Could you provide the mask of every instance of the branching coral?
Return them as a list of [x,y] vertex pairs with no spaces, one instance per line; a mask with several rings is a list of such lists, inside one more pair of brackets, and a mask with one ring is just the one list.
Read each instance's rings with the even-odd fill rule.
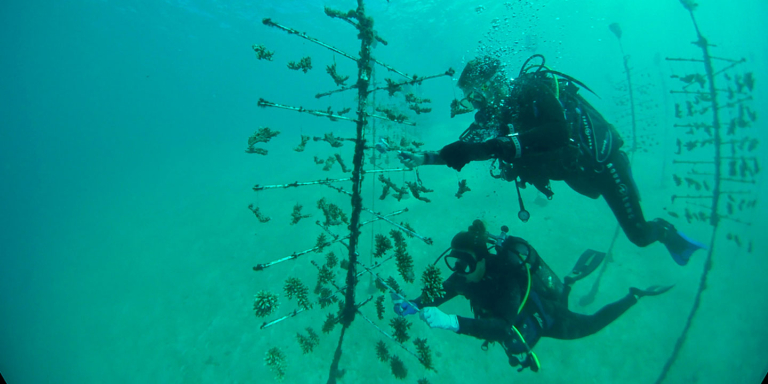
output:
[[401,316],[397,316],[390,320],[390,324],[393,330],[393,336],[397,342],[403,343],[409,340],[410,336],[408,335],[408,331],[412,325],[406,318]]
[[318,302],[320,304],[321,308],[325,308],[329,306],[334,303],[338,302],[338,297],[328,288],[320,288],[318,295],[319,295]]
[[272,61],[272,58],[274,54],[274,51],[268,51],[264,45],[259,45],[255,44],[251,47],[257,55],[257,59],[259,60],[263,60]]
[[396,230],[391,230],[390,235],[393,239],[395,243],[395,255],[398,272],[399,272],[401,276],[406,282],[411,283],[414,281],[413,258],[408,254],[404,237],[402,233]]
[[330,171],[332,167],[335,163],[336,161],[335,157],[331,156],[325,160],[325,164],[323,168],[322,167],[323,171]]
[[385,308],[384,304],[385,298],[386,297],[382,295],[377,298],[376,305],[377,313],[379,320],[383,320],[384,318]]
[[264,155],[268,154],[268,150],[260,148],[255,148],[254,145],[258,143],[265,143],[269,142],[272,138],[280,134],[280,131],[273,131],[268,127],[261,127],[253,134],[249,137],[248,142],[248,146],[246,150],[247,153],[252,153]]
[[387,286],[388,285],[396,292],[400,292],[402,291],[401,288],[397,282],[394,277],[391,276],[386,279]]
[[458,190],[456,194],[454,195],[458,198],[461,198],[465,192],[468,192],[472,190],[467,186],[467,179],[463,179],[458,182]]
[[286,362],[286,357],[284,353],[277,347],[272,347],[266,354],[264,361],[265,361],[265,365],[269,367],[275,375],[275,377],[278,381],[282,381],[285,377],[285,372],[287,367]]
[[297,332],[297,339],[301,347],[303,354],[307,354],[313,351],[315,347],[319,344],[319,337],[316,333],[311,327],[306,327],[307,334],[305,335]]
[[288,66],[289,69],[294,70],[301,70],[305,73],[312,69],[311,57],[307,56],[308,57],[303,57],[298,63],[294,61],[289,62],[287,66]]
[[256,317],[264,317],[271,314],[275,312],[279,306],[278,295],[271,292],[265,291],[258,291],[254,298],[254,309]]
[[335,252],[329,252],[326,256],[326,263],[325,265],[329,268],[334,268],[338,263],[338,257],[333,253]]
[[376,234],[375,239],[375,248],[374,257],[379,258],[383,257],[389,249],[392,249],[392,243],[389,238],[384,235],[380,234]]
[[296,297],[299,307],[306,309],[312,309],[312,304],[309,300],[308,295],[308,288],[297,278],[292,277],[285,280],[284,291],[288,299],[293,299],[291,298]]
[[430,199],[420,196],[423,191],[424,193],[433,192],[433,190],[428,189],[422,185],[416,182],[406,182],[407,187],[410,189],[412,195],[417,199],[428,203],[431,202]]
[[272,219],[262,213],[261,212],[259,207],[253,207],[255,206],[251,203],[248,207],[254,214],[261,223],[265,223],[270,221]]
[[317,238],[315,248],[316,248],[315,252],[319,253],[323,252],[324,248],[330,245],[330,241],[329,243],[327,236],[323,233],[320,233]]
[[390,365],[392,374],[398,379],[404,379],[407,375],[408,371],[403,362],[398,356],[392,355],[390,359]]
[[389,351],[385,343],[381,340],[377,342],[376,347],[376,354],[379,360],[383,362],[388,361],[390,358]]
[[333,315],[329,313],[328,313],[322,327],[322,332],[325,333],[329,333],[334,329],[335,325],[338,321],[338,319]]
[[346,166],[346,165],[343,160],[343,159],[340,154],[336,153],[338,154],[334,154],[334,156],[336,160],[342,169],[342,172],[347,173],[352,171]]
[[249,137],[248,142],[249,147],[254,145],[258,143],[266,143],[276,136],[280,134],[280,131],[274,131],[267,127],[261,127],[253,134]]
[[417,354],[420,361],[426,369],[430,370],[434,370],[431,351],[429,347],[425,338],[417,338],[414,342],[417,350]]
[[293,208],[291,225],[297,224],[299,221],[305,218],[311,217],[311,215],[302,215],[301,212],[303,206],[297,203]]
[[387,195],[389,188],[397,192],[395,197],[399,202],[404,196],[408,195],[406,188],[402,188],[393,183],[390,178],[387,178],[382,175],[379,175],[379,181],[385,184],[384,190],[380,199],[383,200]]
[[442,297],[446,294],[443,288],[443,282],[440,271],[435,265],[428,265],[422,275],[421,280],[423,284],[422,292],[425,305],[426,304],[430,303]]
[[323,198],[317,202],[317,207],[322,210],[326,220],[323,224],[324,227],[339,225],[343,223],[345,224],[349,224],[346,214],[337,206],[335,204],[329,203]]
[[342,76],[337,73],[336,67],[336,63],[333,64],[326,67],[326,72],[330,75],[337,86],[344,86],[347,79],[349,79],[349,76]]
[[299,152],[303,152],[305,149],[307,143],[311,138],[310,136],[302,135],[301,136],[301,142],[298,146],[294,148],[294,151]]

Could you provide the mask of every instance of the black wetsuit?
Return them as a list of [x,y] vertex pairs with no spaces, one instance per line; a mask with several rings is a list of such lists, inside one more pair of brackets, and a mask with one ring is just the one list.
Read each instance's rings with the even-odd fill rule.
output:
[[[518,309],[527,289],[527,276],[518,261],[519,257],[511,252],[499,250],[499,255],[491,255],[486,258],[486,272],[482,280],[476,283],[469,283],[463,275],[453,273],[444,283],[445,296],[425,306],[439,306],[459,295],[465,296],[469,301],[475,317],[469,318],[458,316],[459,334],[464,334],[492,342],[502,343],[510,359],[510,364],[517,365],[521,360],[516,356],[527,351],[512,328],[513,324],[522,335],[529,347],[533,348],[541,336],[567,340],[580,338],[594,334],[615,320],[638,301],[631,293],[618,301],[607,305],[591,316],[572,312],[568,308],[568,298],[571,289],[567,284],[555,297],[542,289],[532,289],[519,316]],[[525,241],[518,238],[509,238],[513,241]],[[413,301],[420,304],[422,298]],[[555,276],[557,286],[561,284]]]
[[[507,107],[478,111],[471,129],[491,125],[500,136],[490,140],[475,143],[460,141],[450,144],[440,151],[426,154],[425,164],[446,164],[459,171],[467,162],[495,158],[501,161],[502,177],[509,181],[520,178],[523,186],[527,183],[532,184],[549,198],[553,194],[550,188],[550,180],[563,180],[577,192],[594,199],[603,196],[629,239],[641,248],[664,238],[666,229],[674,228],[661,218],[650,222],[645,221],[640,204],[640,196],[633,179],[628,157],[620,148],[623,142],[613,126],[604,119],[601,114],[576,92],[575,86],[567,83],[561,87],[560,96],[556,97],[554,91],[545,85],[529,82],[520,85],[521,89],[506,103]],[[516,133],[508,134],[509,127],[514,127]]]

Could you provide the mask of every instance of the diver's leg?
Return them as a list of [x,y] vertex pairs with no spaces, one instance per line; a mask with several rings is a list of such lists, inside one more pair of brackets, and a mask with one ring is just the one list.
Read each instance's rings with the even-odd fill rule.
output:
[[567,282],[563,284],[563,289],[560,298],[560,303],[562,303],[565,307],[567,310],[569,303],[569,296],[572,289],[572,283]]
[[599,331],[618,318],[637,302],[637,298],[632,294],[628,294],[627,296],[613,303],[606,305],[596,313],[592,315],[585,315],[572,312],[565,307],[561,307],[556,310],[554,323],[551,328],[543,332],[543,336],[548,337],[566,340],[577,339],[591,335]]
[[645,220],[640,203],[640,197],[632,175],[627,155],[618,150],[609,160],[604,171],[596,176],[594,180],[625,233],[632,243],[640,247],[644,247],[662,238],[666,229],[666,221],[659,219],[649,222]]
[[629,162],[625,153],[619,151],[610,157],[610,161],[606,166],[606,170],[600,174],[596,175],[595,181],[601,192],[628,238],[637,246],[644,247],[654,242],[659,241],[663,243],[676,263],[684,266],[695,251],[707,247],[676,230],[674,226],[665,220],[658,218],[649,222],[645,220],[642,212],[638,190],[633,179]]

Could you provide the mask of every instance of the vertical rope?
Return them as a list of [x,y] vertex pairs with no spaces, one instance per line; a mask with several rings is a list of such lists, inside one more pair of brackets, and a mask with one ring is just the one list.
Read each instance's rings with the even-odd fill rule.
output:
[[703,293],[707,286],[708,273],[711,269],[713,256],[719,221],[718,208],[720,195],[721,159],[721,138],[719,112],[719,106],[717,98],[717,92],[714,81],[714,70],[712,64],[712,58],[709,52],[709,45],[707,39],[702,36],[693,13],[693,9],[688,9],[699,40],[695,43],[702,49],[703,61],[708,81],[711,107],[713,115],[713,120],[712,124],[715,154],[714,165],[714,178],[712,203],[711,207],[712,211],[710,223],[713,227],[711,239],[695,300],[687,319],[685,326],[676,343],[672,353],[665,364],[656,382],[658,384],[664,381],[672,366],[678,357],[686,340],[696,314],[700,306]]
[[[376,177],[371,178],[371,210],[375,211],[376,191]],[[373,261],[375,238],[375,231],[376,225],[371,225],[371,242],[372,246],[369,255],[369,265],[373,265]],[[376,128],[376,119],[374,119],[371,124],[371,143],[377,143]],[[376,160],[377,154],[377,150],[372,150],[372,157],[371,161],[373,169],[377,169]],[[372,82],[376,85],[376,69],[374,66],[372,73]],[[375,109],[376,103],[376,95],[375,91],[372,95],[372,104]],[[376,278],[372,275],[371,275],[372,282]]]
[[352,211],[350,223],[349,253],[348,258],[349,262],[346,279],[347,289],[345,293],[345,303],[340,322],[346,328],[353,322],[357,310],[355,306],[356,268],[358,255],[357,251],[360,233],[360,216],[362,208],[361,186],[362,180],[362,163],[365,143],[364,138],[364,129],[367,125],[368,117],[366,112],[370,81],[372,69],[371,64],[371,45],[373,41],[373,19],[366,16],[363,0],[358,0],[358,7],[355,15],[358,21],[357,26],[360,32],[361,45],[360,58],[358,62],[358,78],[357,82],[358,98],[355,150],[353,158],[354,165],[352,179],[353,183],[352,198]]

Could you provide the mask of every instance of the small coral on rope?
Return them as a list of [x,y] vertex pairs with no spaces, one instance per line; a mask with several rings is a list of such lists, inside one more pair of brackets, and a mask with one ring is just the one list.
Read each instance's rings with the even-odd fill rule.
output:
[[409,340],[408,330],[412,325],[405,317],[400,316],[390,319],[390,324],[393,330],[393,336],[398,342],[403,343]]
[[297,333],[297,339],[301,347],[303,353],[307,354],[313,351],[315,347],[319,344],[319,337],[316,333],[311,327],[306,327],[307,335],[300,334],[302,333]]
[[376,347],[376,354],[379,360],[385,362],[383,361],[388,361],[390,357],[388,348],[384,342],[385,341],[379,341],[377,342]]
[[404,379],[407,375],[408,371],[403,362],[398,356],[392,355],[390,359],[390,365],[392,374],[398,379]]
[[443,287],[443,282],[439,268],[433,265],[428,265],[422,275],[421,280],[423,284],[422,292],[425,304],[429,304],[439,298],[442,298],[445,294]]
[[269,367],[275,375],[275,377],[278,381],[282,381],[285,377],[286,365],[286,357],[284,353],[277,347],[272,347],[266,354],[264,361],[265,361],[265,365]]
[[254,302],[254,310],[257,317],[264,317],[269,315],[275,312],[279,306],[278,299],[278,295],[271,292],[265,291],[260,291],[255,295]]
[[284,290],[288,299],[293,299],[291,298],[296,297],[299,307],[307,310],[312,308],[312,304],[309,300],[308,295],[308,288],[297,278],[292,277],[285,280]]
[[395,243],[395,255],[398,272],[399,272],[401,276],[406,282],[411,283],[415,280],[413,269],[413,258],[409,255],[407,251],[404,237],[402,233],[396,230],[391,230],[390,235],[393,239]]
[[390,239],[384,235],[380,234],[375,234],[375,248],[374,257],[379,258],[383,257],[389,249],[392,249],[392,243]]

